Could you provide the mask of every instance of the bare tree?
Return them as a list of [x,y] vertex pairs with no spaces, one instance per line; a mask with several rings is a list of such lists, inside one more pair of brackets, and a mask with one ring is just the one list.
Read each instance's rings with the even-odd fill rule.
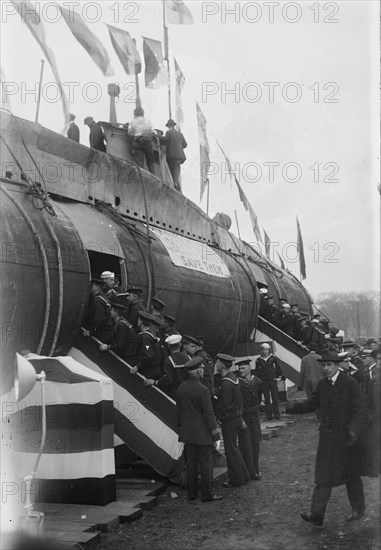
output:
[[321,294],[317,297],[316,302],[317,307],[334,323],[345,332],[346,337],[352,337],[367,336],[365,337],[378,336],[380,333],[380,293],[375,291],[368,292],[356,292],[342,293],[336,292]]

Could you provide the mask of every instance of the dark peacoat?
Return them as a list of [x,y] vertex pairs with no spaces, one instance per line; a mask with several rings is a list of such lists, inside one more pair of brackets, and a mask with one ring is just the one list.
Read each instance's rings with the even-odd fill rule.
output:
[[[365,400],[357,382],[345,374],[340,372],[333,387],[328,379],[319,380],[316,390],[308,400],[300,403],[293,403],[287,407],[287,412],[294,413],[312,412],[319,408],[320,426],[319,442],[316,457],[315,474],[315,484],[321,485],[337,486],[347,482],[363,473],[363,459],[365,448],[365,442],[363,438],[366,412]],[[357,435],[356,444],[350,445],[350,431]]]
[[216,432],[217,426],[209,391],[197,378],[191,378],[178,387],[176,399],[177,405],[177,417],[179,428],[179,440],[189,444],[202,445],[212,445],[216,438],[212,432]]

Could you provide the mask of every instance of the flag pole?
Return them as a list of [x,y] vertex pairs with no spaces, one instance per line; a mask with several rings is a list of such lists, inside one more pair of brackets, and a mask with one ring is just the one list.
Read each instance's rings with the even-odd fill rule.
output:
[[209,215],[209,197],[210,181],[208,177],[207,180],[207,211],[207,215]]
[[238,232],[238,236],[241,241],[241,236],[240,231],[238,219],[237,212],[238,211],[234,210],[236,221],[237,228]]
[[41,59],[41,66],[40,73],[39,86],[38,93],[37,104],[35,120],[36,124],[38,122],[40,106],[41,95],[42,89],[42,83],[44,70],[44,66],[45,60],[43,59]]
[[162,0],[163,14],[163,23],[164,45],[164,49],[165,57],[167,65],[168,81],[168,101],[169,119],[173,118],[172,117],[171,100],[171,78],[170,71],[169,48],[169,43],[168,28],[166,25],[165,2],[165,0]]
[[[140,94],[139,79],[139,75],[136,71],[135,73],[135,81],[136,97],[136,101],[135,103],[137,108],[142,106],[141,101]],[[133,42],[136,48],[136,40],[134,37]]]

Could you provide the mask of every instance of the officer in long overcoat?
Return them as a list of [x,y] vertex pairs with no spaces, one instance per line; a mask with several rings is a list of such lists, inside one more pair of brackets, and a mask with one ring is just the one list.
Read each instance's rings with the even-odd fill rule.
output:
[[364,397],[356,381],[339,370],[339,365],[342,359],[338,354],[328,352],[323,354],[320,361],[322,365],[325,378],[319,381],[316,390],[308,400],[300,403],[291,403],[285,410],[289,413],[312,412],[319,408],[320,428],[319,441],[316,458],[315,475],[315,486],[311,506],[311,513],[301,513],[303,519],[318,526],[322,525],[326,508],[333,487],[345,484],[352,512],[347,518],[348,522],[363,517],[365,507],[363,487],[360,475],[362,471],[362,460],[365,449],[363,445],[362,436],[364,432],[366,411]]

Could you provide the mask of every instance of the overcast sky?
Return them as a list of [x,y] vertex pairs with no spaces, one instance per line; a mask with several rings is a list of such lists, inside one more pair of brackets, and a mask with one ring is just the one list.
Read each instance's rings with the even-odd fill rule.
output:
[[[378,70],[379,5],[376,1],[318,2],[209,2],[187,1],[195,19],[195,25],[169,25],[170,49],[186,78],[183,94],[184,119],[183,132],[189,145],[186,151],[188,159],[183,166],[183,192],[199,206],[199,150],[195,101],[199,104],[206,118],[214,173],[210,179],[210,215],[223,211],[233,219],[232,232],[238,234],[234,211],[238,215],[241,237],[255,243],[248,213],[243,208],[235,186],[224,173],[223,157],[216,144],[217,138],[237,170],[237,176],[261,223],[283,256],[287,267],[298,276],[299,268],[294,259],[296,236],[296,214],[301,224],[307,267],[307,278],[304,284],[314,296],[322,292],[379,289],[379,150]],[[118,82],[122,90],[117,110],[118,122],[131,120],[134,105],[128,97],[134,77],[125,74],[112,48],[104,22],[128,30],[142,52],[142,35],[162,41],[162,2],[83,2],[75,7],[108,50],[116,75],[106,78],[73,36],[62,18],[53,23],[57,13],[52,2],[33,2],[42,11],[48,45],[54,50],[61,79],[65,83],[77,83],[70,108],[77,116],[82,143],[88,145],[88,130],[82,119],[89,114],[98,120],[109,120],[108,82]],[[6,2],[2,2],[2,68],[6,81],[16,83],[17,90],[9,99],[15,115],[34,120],[36,107],[35,95],[22,93],[36,87],[43,53],[26,27]],[[143,107],[156,128],[165,129],[168,113],[166,89],[146,90],[143,73],[140,77]],[[48,94],[55,91],[46,85],[54,80],[50,67],[45,63],[44,88],[39,123],[58,132],[63,128],[62,104],[49,101]],[[225,94],[225,90],[235,90],[235,94]],[[200,207],[206,208],[205,197]]]

